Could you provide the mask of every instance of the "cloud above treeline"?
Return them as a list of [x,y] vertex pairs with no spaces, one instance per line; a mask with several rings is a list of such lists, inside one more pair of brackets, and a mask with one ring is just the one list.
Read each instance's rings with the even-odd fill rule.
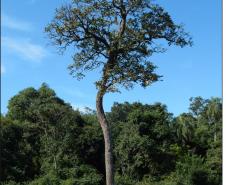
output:
[[[30,38],[26,38],[7,36],[2,36],[1,39],[3,52],[5,51],[9,51],[11,55],[15,55],[18,57],[22,58],[22,59],[36,62],[40,62],[47,54],[46,50],[40,45],[33,42]],[[15,31],[28,32],[32,31],[33,29],[32,24],[26,21],[20,20],[11,16],[8,15],[3,12],[1,13],[1,17],[2,25],[3,29],[11,29]]]
[[25,60],[27,60],[35,62],[40,62],[47,54],[46,50],[40,45],[34,43],[28,38],[16,38],[6,37],[2,37],[2,44],[3,48],[4,48],[10,52]]
[[78,110],[79,111],[82,113],[87,113],[93,110],[94,110],[93,107],[93,106],[85,104],[73,104],[71,105],[74,110]]

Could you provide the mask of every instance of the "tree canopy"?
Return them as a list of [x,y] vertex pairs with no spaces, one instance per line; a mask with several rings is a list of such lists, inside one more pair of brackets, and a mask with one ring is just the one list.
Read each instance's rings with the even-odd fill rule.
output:
[[56,10],[56,15],[49,25],[45,29],[53,43],[59,47],[61,51],[72,45],[75,47],[75,53],[73,57],[73,63],[68,67],[73,75],[79,79],[83,77],[86,71],[101,67],[103,68],[103,73],[101,79],[96,82],[97,87],[109,91],[113,92],[118,90],[118,84],[130,89],[136,82],[145,87],[156,81],[161,77],[154,72],[156,66],[151,62],[149,57],[155,53],[162,53],[167,49],[159,44],[160,40],[166,41],[167,45],[177,45],[181,47],[192,44],[189,34],[185,32],[182,25],[175,24],[170,15],[160,6],[151,1],[143,0],[144,1],[136,0],[105,0],[101,1],[97,0],[72,0],[71,4],[67,4]]
[[[159,103],[152,104],[132,103],[115,103],[107,114],[112,129],[115,176],[116,184],[125,185],[216,185],[222,184],[222,103],[220,98],[204,99],[200,97],[196,97],[191,100],[189,111],[176,116],[168,111],[166,105]],[[104,161],[104,145],[103,136],[99,129],[95,111],[90,111],[86,113],[81,113],[75,110],[67,103],[57,96],[54,90],[44,84],[38,89],[30,87],[21,91],[9,100],[8,112],[5,116],[1,115],[1,135],[0,139],[1,149],[1,163],[0,184],[7,185],[103,185],[105,172]]]

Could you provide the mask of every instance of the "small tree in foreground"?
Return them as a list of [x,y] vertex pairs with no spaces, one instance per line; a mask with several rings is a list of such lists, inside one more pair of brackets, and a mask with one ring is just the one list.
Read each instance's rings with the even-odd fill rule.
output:
[[106,93],[118,91],[119,85],[128,89],[132,88],[134,84],[138,83],[145,87],[150,85],[154,82],[158,81],[161,76],[157,75],[154,71],[156,67],[150,62],[148,57],[155,53],[160,53],[166,50],[158,44],[158,40],[165,40],[170,45],[174,44],[182,47],[187,45],[191,45],[191,39],[188,34],[184,32],[183,27],[174,23],[170,16],[162,7],[147,0],[74,0],[69,4],[65,5],[56,10],[55,16],[51,23],[45,29],[53,43],[63,50],[72,44],[76,49],[73,58],[73,62],[69,67],[71,74],[80,79],[84,76],[84,72],[98,68],[103,70],[100,80],[95,83],[98,90],[96,98],[96,102],[97,116],[104,134],[105,148],[106,182],[107,185],[114,185],[114,179],[112,153],[112,146],[110,128],[103,109],[103,98]]

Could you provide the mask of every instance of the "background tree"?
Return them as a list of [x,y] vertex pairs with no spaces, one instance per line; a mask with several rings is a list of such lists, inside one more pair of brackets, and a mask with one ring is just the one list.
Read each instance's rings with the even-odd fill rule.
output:
[[170,16],[163,8],[156,4],[150,3],[150,1],[130,0],[105,0],[101,1],[97,0],[73,0],[70,4],[57,9],[55,17],[50,24],[46,27],[46,31],[53,42],[62,49],[66,49],[70,45],[76,46],[76,51],[74,57],[74,63],[69,66],[72,74],[79,78],[83,77],[85,71],[101,67],[102,73],[101,79],[95,83],[98,90],[96,100],[97,116],[103,132],[105,144],[106,185],[114,185],[114,180],[112,156],[112,146],[110,128],[103,109],[103,98],[106,93],[118,91],[118,84],[128,89],[132,87],[134,83],[140,83],[144,88],[154,82],[158,81],[160,76],[154,73],[155,66],[149,61],[148,57],[155,53],[166,51],[157,44],[158,40],[165,40],[169,45],[174,44],[182,47],[191,44],[191,40],[189,36],[180,25],[176,25],[172,20]]
[[[222,185],[222,179],[222,102],[220,98],[211,98],[200,102],[200,110],[197,115],[189,113],[183,113],[176,117],[169,113],[165,105],[160,103],[151,104],[131,103],[115,103],[111,111],[106,114],[112,130],[113,146],[113,151],[116,184],[125,185],[192,185],[197,184],[210,185]],[[1,116],[0,139],[1,165],[0,184],[7,185],[105,185],[104,176],[105,172],[104,161],[104,147],[103,134],[99,130],[99,125],[95,111],[90,110],[81,114],[57,96],[45,83],[39,89],[29,88],[23,90],[9,100],[8,112],[5,116]],[[214,115],[207,112],[216,102],[219,108],[214,108]],[[213,135],[215,131],[217,136],[215,141]],[[214,128],[216,120],[217,130]],[[210,119],[215,121],[210,123]]]
[[[101,173],[104,171],[103,167],[102,152],[103,148],[102,135],[98,132],[97,121],[91,119],[94,115],[86,115],[83,119],[78,111],[74,111],[70,105],[66,103],[55,94],[54,90],[50,89],[47,84],[43,84],[39,89],[29,88],[23,90],[9,100],[8,112],[5,117],[1,117],[1,135],[0,139],[1,147],[1,167],[0,182],[13,181],[17,184],[29,181],[32,185],[63,184],[93,185],[100,184],[103,180]],[[90,161],[95,160],[95,162]]]

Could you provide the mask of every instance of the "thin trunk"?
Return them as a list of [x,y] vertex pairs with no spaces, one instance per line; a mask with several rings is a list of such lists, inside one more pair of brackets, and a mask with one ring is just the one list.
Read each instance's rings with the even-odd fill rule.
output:
[[111,134],[110,127],[106,118],[103,107],[103,97],[104,93],[103,93],[100,91],[99,91],[96,98],[96,104],[97,114],[98,120],[101,126],[103,132],[105,145],[105,162],[106,180],[106,185],[114,185],[114,179],[113,162],[112,147]]
[[216,142],[217,138],[217,131],[216,122],[215,120],[214,127],[214,142]]
[[56,156],[54,155],[53,159],[54,157],[54,169],[56,170],[57,169],[57,165]]

